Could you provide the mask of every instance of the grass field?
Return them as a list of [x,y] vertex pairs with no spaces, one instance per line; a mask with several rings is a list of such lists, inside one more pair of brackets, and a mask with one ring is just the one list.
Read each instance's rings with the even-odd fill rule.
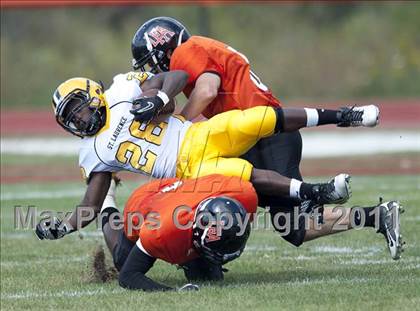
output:
[[[403,235],[408,244],[402,258],[399,262],[392,261],[385,247],[385,239],[370,229],[349,232],[313,241],[298,248],[292,247],[271,230],[258,230],[253,232],[246,251],[240,259],[228,265],[229,270],[223,283],[202,286],[200,292],[182,293],[148,293],[127,291],[120,288],[116,281],[102,284],[89,281],[89,265],[93,250],[104,241],[99,232],[91,226],[84,232],[83,239],[76,233],[57,241],[38,241],[31,230],[14,230],[14,206],[34,205],[40,210],[72,210],[72,206],[78,202],[84,190],[82,183],[68,183],[1,185],[1,310],[38,309],[68,309],[91,310],[104,309],[123,310],[277,310],[281,309],[302,310],[353,310],[357,309],[406,310],[420,310],[420,176],[381,176],[377,177],[353,177],[353,196],[348,204],[371,204],[377,201],[379,194],[386,200],[399,199],[407,209],[402,218]],[[182,271],[166,263],[158,262],[149,275],[159,281],[176,287],[185,283]],[[127,182],[119,191],[118,200],[120,207],[135,186],[134,182]]]

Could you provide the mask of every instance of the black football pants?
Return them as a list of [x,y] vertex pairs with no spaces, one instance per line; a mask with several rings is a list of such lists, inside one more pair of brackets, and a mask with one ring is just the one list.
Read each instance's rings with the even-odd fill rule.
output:
[[[287,133],[278,133],[270,137],[262,139],[251,149],[241,157],[251,163],[255,168],[262,169],[273,170],[286,177],[302,180],[302,178],[299,167],[301,159],[302,149],[302,139],[299,131]],[[269,206],[272,220],[277,213],[281,212],[286,214],[290,213],[291,227],[290,233],[284,234],[285,232],[276,228],[285,240],[296,246],[302,245],[305,236],[304,219],[300,216],[298,228],[296,230],[293,222],[295,210],[294,207],[300,205],[300,200],[266,195],[258,194],[259,202],[259,206],[264,207]],[[185,276],[191,281],[200,280],[219,280],[223,279],[222,267],[218,267],[208,264],[202,259],[198,259],[188,263],[184,267]],[[284,227],[284,218],[279,218],[278,222],[279,228]]]

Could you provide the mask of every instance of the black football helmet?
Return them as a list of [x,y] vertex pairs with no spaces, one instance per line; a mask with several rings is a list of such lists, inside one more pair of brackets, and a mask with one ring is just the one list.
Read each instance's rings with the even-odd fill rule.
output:
[[[170,60],[167,56],[167,52],[174,49],[182,43],[188,40],[190,36],[189,32],[181,23],[174,19],[169,17],[157,17],[147,21],[138,29],[133,38],[132,43],[132,54],[133,58],[132,65],[135,70],[140,69],[143,71],[151,71],[155,73],[162,71],[169,71]],[[146,70],[145,65],[149,65],[152,69]]]
[[[247,213],[241,203],[234,199],[222,196],[220,197],[213,197],[202,201],[197,208],[193,225],[193,244],[199,254],[211,263],[221,265],[239,257],[243,251],[246,243],[250,234],[250,224],[246,217]],[[241,230],[240,223],[247,226],[241,235]],[[238,219],[242,220],[239,223]]]

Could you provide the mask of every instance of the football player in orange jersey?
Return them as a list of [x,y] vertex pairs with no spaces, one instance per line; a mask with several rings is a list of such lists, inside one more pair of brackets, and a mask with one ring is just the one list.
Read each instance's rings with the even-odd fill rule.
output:
[[[181,70],[187,72],[189,76],[187,83],[183,91],[189,100],[181,113],[186,119],[191,120],[200,115],[210,118],[217,114],[232,110],[244,110],[257,106],[269,106],[279,109],[281,103],[251,69],[247,57],[225,43],[210,38],[199,36],[191,36],[185,27],[177,20],[167,17],[157,17],[146,22],[138,29],[132,41],[133,68],[145,70],[148,65],[154,72],[164,72],[176,70]],[[240,157],[251,163],[254,168],[271,170],[289,178],[302,181],[302,177],[299,168],[302,150],[302,141],[299,131],[295,130],[290,132],[283,132],[261,139],[246,153]],[[280,212],[290,213],[293,220],[297,209],[293,208],[302,204],[299,200],[264,194],[257,188],[260,206],[270,206],[270,212],[273,219]],[[305,241],[328,234],[330,230],[322,231],[305,230],[302,222],[287,234],[279,229],[284,239],[296,246],[300,245]],[[321,124],[335,118],[337,111],[320,109],[306,109],[308,120],[314,117],[315,123]],[[356,119],[363,120],[369,115],[375,115],[378,111],[374,105],[359,107],[343,108],[342,112],[352,114]],[[340,214],[327,209],[325,213],[325,218],[334,221],[339,219]],[[314,203],[306,201],[301,210],[305,209],[305,205]],[[307,126],[311,126],[312,121],[308,121]]]
[[[250,222],[257,208],[257,196],[252,184],[237,177],[228,177],[220,175],[210,175],[196,179],[181,180],[174,178],[158,180],[139,187],[132,194],[125,205],[123,220],[124,228],[117,228],[120,216],[114,200],[115,182],[112,183],[101,212],[103,233],[109,249],[112,254],[115,266],[119,271],[119,284],[125,288],[149,291],[162,290],[172,290],[168,286],[158,283],[145,276],[156,260],[160,259],[172,264],[182,265],[193,259],[204,260],[211,263],[201,270],[202,278],[214,279],[223,279],[223,272],[219,270],[212,270],[212,265],[222,265],[240,256],[244,248],[250,233]],[[186,283],[180,290],[197,290],[198,286]]]

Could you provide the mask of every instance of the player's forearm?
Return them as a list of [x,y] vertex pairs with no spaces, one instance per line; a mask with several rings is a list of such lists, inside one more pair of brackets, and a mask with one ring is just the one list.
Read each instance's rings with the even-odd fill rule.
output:
[[184,71],[180,70],[166,72],[162,83],[161,91],[165,93],[166,93],[169,98],[173,98],[183,90],[188,80],[188,75],[189,74]]
[[119,283],[122,287],[133,290],[156,291],[160,291],[171,290],[172,288],[158,283],[144,275],[153,265],[155,259],[142,252],[137,246],[134,246],[126,260],[123,267],[120,272],[119,277]]
[[97,215],[100,211],[101,207],[99,206],[88,206],[82,205],[77,207],[71,216],[69,220],[69,224],[72,229],[72,231],[78,230],[83,228],[90,224],[92,221],[96,219]]
[[78,205],[69,220],[70,227],[74,230],[78,230],[85,227],[92,222],[100,211],[105,198],[109,188],[112,176],[111,172],[99,172],[95,173],[92,173],[85,195],[82,201],[79,206]]
[[276,172],[271,170],[263,170],[253,168],[251,176],[251,182],[258,193],[269,195],[278,196],[290,196],[290,179],[284,176],[283,176]]
[[140,272],[136,271],[126,271],[120,272],[119,279],[119,283],[121,287],[132,290],[156,291],[163,291],[172,290],[172,288],[161,284],[154,281],[146,276]]
[[217,97],[221,83],[221,80],[218,74],[213,73],[209,72],[205,72],[199,76],[195,83],[195,87],[191,94],[185,107],[181,113],[187,120],[191,120],[195,118],[200,115],[213,100]]
[[217,95],[217,90],[214,92],[207,89],[199,89],[194,89],[189,98],[187,103],[181,112],[181,115],[188,120],[192,120],[200,115],[206,108],[214,99]]

